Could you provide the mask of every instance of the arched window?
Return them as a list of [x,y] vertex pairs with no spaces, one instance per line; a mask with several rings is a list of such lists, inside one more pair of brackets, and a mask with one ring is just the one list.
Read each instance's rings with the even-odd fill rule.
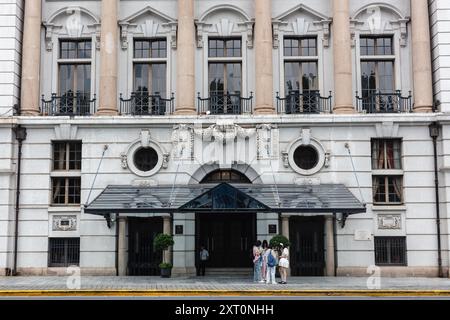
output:
[[234,170],[217,170],[208,174],[201,182],[202,183],[219,183],[223,182],[234,183],[251,183],[251,182],[248,178],[248,177],[238,171]]

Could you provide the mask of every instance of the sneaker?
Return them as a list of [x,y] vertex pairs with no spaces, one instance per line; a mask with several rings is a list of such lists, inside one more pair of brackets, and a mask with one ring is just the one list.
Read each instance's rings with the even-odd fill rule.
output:
[[271,283],[275,285],[278,283],[274,281],[274,282]]
[[266,281],[263,280],[259,281],[259,283],[266,283],[264,282]]

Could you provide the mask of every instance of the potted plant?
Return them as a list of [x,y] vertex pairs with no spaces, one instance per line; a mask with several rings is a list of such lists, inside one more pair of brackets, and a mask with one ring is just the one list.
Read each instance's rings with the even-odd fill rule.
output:
[[159,264],[159,267],[161,271],[161,277],[168,278],[172,275],[171,274],[172,264],[168,261],[166,252],[170,246],[174,244],[173,236],[168,234],[163,234],[161,233],[156,236],[154,240],[154,249],[162,252],[163,260],[161,264]]
[[273,249],[274,248],[279,248],[281,243],[282,245],[283,243],[283,247],[288,247],[290,246],[290,242],[289,239],[282,235],[276,235],[269,242]]

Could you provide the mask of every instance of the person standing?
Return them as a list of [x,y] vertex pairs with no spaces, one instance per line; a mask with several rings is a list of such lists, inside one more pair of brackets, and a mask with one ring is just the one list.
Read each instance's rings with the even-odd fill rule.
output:
[[259,282],[264,283],[266,280],[267,262],[267,254],[266,254],[268,250],[268,244],[267,240],[264,240],[262,243],[262,254],[261,252],[262,258],[261,277],[261,281]]
[[267,264],[266,279],[266,283],[268,284],[272,283],[273,284],[277,284],[275,279],[276,267],[278,263],[278,256],[275,250],[274,251],[270,245],[265,255],[266,257]]
[[287,245],[286,247],[281,243],[280,242],[280,247],[281,253],[279,263],[279,270],[281,278],[280,284],[287,284],[287,274],[289,267],[289,251]]
[[209,258],[209,253],[207,249],[203,246],[201,246],[200,254],[199,259],[200,257],[200,274],[201,276],[205,276],[206,269],[206,265]]
[[253,253],[254,273],[254,282],[260,282],[261,280],[261,274],[262,258],[261,254],[262,252],[261,245],[261,241],[258,240],[253,247]]

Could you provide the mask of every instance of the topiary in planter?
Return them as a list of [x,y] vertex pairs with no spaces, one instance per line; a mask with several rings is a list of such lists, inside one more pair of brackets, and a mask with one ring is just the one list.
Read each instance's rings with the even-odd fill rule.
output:
[[[153,244],[155,250],[162,251],[168,250],[169,247],[174,245],[174,243],[173,236],[168,234],[158,234],[155,238]],[[165,261],[167,256],[163,254],[163,261],[159,266],[161,270],[161,276],[164,277],[170,277],[171,275],[172,264],[167,261]]]
[[289,239],[282,235],[276,235],[271,239],[269,243],[272,248],[276,248],[280,247],[280,243],[282,243],[284,247],[288,247],[290,246],[290,242]]

